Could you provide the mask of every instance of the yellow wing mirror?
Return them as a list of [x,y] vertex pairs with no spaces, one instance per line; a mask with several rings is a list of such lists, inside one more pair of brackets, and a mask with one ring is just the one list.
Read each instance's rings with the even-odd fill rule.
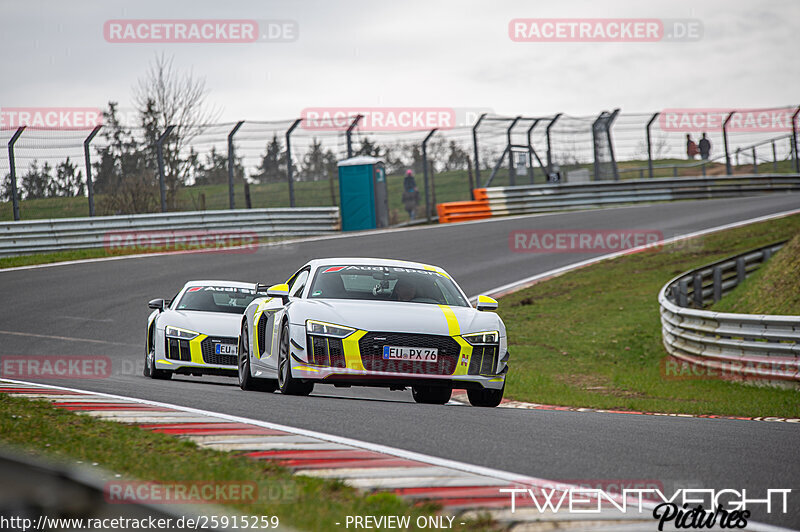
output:
[[475,308],[479,311],[492,310],[496,310],[498,307],[498,302],[494,299],[486,295],[479,295]]

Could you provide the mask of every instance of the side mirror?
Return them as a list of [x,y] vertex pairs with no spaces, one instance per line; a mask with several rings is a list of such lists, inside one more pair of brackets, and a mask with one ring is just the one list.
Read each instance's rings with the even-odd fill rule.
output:
[[151,309],[157,310],[161,313],[166,307],[166,301],[163,299],[154,299],[150,301],[149,300],[148,307]]
[[479,295],[475,308],[479,311],[492,310],[496,310],[498,307],[498,302],[494,299],[488,296],[484,295]]
[[271,285],[263,283],[257,283],[255,289],[256,293],[265,294],[266,294],[268,290]]
[[283,283],[270,286],[266,291],[267,296],[275,298],[281,298],[283,304],[288,303],[289,293],[289,288],[288,284]]

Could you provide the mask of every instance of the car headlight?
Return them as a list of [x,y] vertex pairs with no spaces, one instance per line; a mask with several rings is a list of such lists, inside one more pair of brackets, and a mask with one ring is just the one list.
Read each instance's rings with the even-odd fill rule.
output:
[[499,331],[485,331],[487,332],[482,332],[462,335],[462,338],[473,345],[497,344],[499,340]]
[[338,338],[344,338],[355,332],[356,329],[348,327],[312,320],[307,320],[306,323],[307,334],[316,335]]
[[171,326],[167,326],[165,329],[166,336],[178,338],[188,340],[190,340],[198,336],[200,333],[192,331]]

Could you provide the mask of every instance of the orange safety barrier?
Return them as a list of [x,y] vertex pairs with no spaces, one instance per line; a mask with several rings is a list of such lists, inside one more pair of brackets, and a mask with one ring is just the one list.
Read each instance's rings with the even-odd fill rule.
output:
[[474,196],[477,200],[441,203],[437,204],[437,210],[439,219],[439,223],[449,223],[476,220],[487,218],[492,216],[487,194],[485,189],[474,189]]

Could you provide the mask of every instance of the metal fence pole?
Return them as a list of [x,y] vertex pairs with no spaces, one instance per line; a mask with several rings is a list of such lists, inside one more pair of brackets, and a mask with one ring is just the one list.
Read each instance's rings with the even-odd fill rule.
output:
[[87,188],[89,208],[89,214],[92,218],[95,214],[93,183],[90,154],[90,144],[103,125],[97,125],[90,133],[84,141],[84,152],[86,175]]
[[731,175],[732,171],[727,134],[727,126],[732,117],[736,111],[731,111],[723,123],[722,129],[725,154],[726,166],[726,171],[727,175]]
[[8,143],[8,150],[10,173],[13,210],[13,216],[15,221],[20,220],[19,200],[19,196],[17,188],[16,172],[14,150],[14,145],[24,130],[26,126],[21,126],[16,131]]
[[647,152],[648,156],[648,170],[649,178],[654,178],[653,163],[652,152],[651,131],[651,127],[654,122],[660,114],[660,112],[655,112],[647,124],[646,129]]
[[353,158],[352,141],[352,131],[353,131],[362,117],[364,116],[358,113],[346,131],[347,158]]
[[621,109],[616,108],[609,116],[605,122],[606,136],[609,148],[609,155],[610,157],[615,181],[619,181],[619,174],[614,151],[611,133],[611,128]]
[[424,178],[425,197],[426,207],[426,217],[429,222],[431,221],[431,209],[430,198],[429,181],[427,155],[427,144],[431,137],[436,133],[437,129],[432,129],[425,138],[422,143],[423,172]]
[[752,147],[753,167],[753,172],[754,174],[758,174],[757,152],[755,146]]
[[546,155],[548,180],[550,175],[552,172],[552,156],[551,133],[551,129],[556,122],[562,115],[562,113],[558,113],[552,118],[550,122],[546,128],[546,137],[547,151]]
[[479,126],[483,120],[487,115],[487,113],[482,113],[472,128],[473,144],[475,167],[475,182],[480,184],[480,168],[479,157],[478,136],[477,131]]
[[800,173],[800,158],[798,155],[798,141],[797,122],[797,118],[800,113],[800,107],[799,107],[792,116],[792,145],[794,157],[794,168],[796,173]]
[[[285,136],[286,138],[287,162],[287,178],[289,189],[289,197],[290,207],[295,207],[294,181],[293,178],[293,164],[291,152],[291,134],[294,130],[302,121],[302,119],[297,119],[287,131]],[[349,136],[348,138],[348,151],[350,150],[349,145]],[[349,129],[347,134],[349,135]]]
[[598,130],[602,121],[606,118],[608,112],[602,111],[595,120],[592,125],[593,159],[593,181],[597,181],[600,174],[600,169],[598,145]]
[[773,160],[773,172],[776,173],[778,172],[777,153],[775,141],[773,140],[771,143],[772,148]]
[[512,142],[512,131],[515,126],[521,118],[521,116],[516,116],[513,120],[509,127],[507,128],[506,135],[507,145],[509,152],[509,185],[514,187],[515,183],[515,173],[513,155],[513,150],[511,150]]
[[231,210],[235,209],[234,188],[234,167],[235,163],[233,138],[235,134],[244,123],[244,121],[239,121],[230,132],[228,136],[228,174],[229,196],[229,207]]
[[527,131],[527,137],[529,153],[530,169],[530,183],[534,184],[533,158],[535,157],[545,178],[545,183],[547,180],[547,173],[537,153],[533,147],[532,137],[532,133],[535,128],[542,119],[536,118],[533,122],[529,129]]
[[157,158],[159,173],[159,178],[161,206],[161,212],[167,212],[166,197],[166,191],[165,176],[163,154],[163,143],[167,137],[173,130],[175,126],[169,124],[163,134],[158,138],[156,143],[157,149]]

